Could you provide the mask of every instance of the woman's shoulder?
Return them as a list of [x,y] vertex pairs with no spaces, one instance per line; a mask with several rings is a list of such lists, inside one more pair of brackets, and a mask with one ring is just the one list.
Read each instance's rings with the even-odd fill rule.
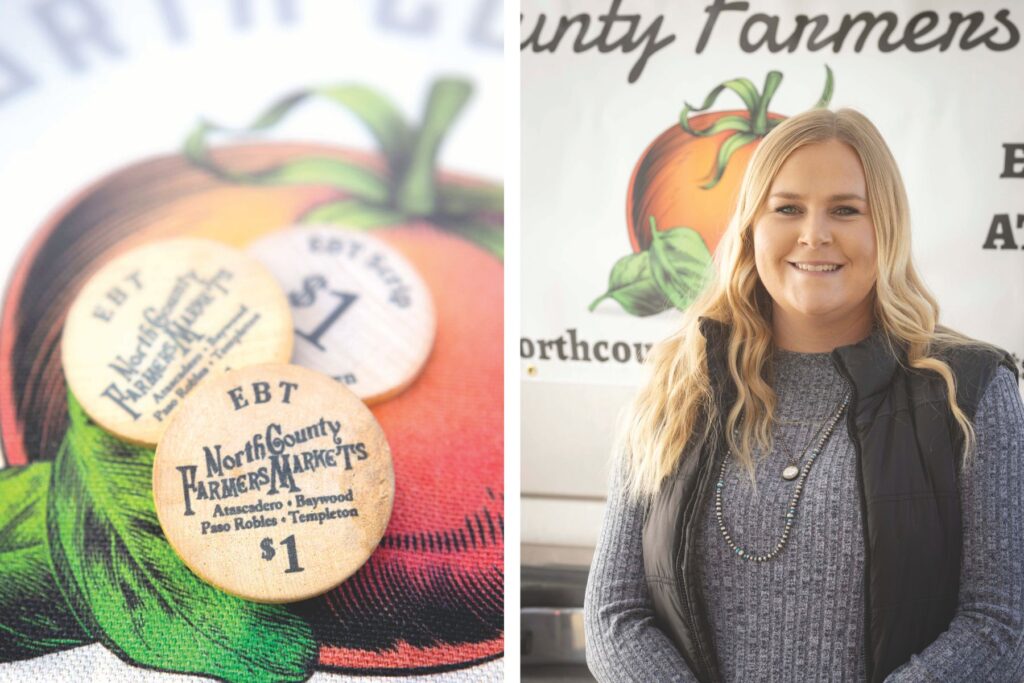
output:
[[999,365],[993,377],[988,384],[983,394],[982,403],[991,403],[993,399],[1002,396],[1008,396],[1020,399],[1019,384],[1019,372],[1015,372],[1011,369],[1003,365]]
[[[969,419],[973,419],[985,392],[1000,370],[1009,374],[1010,381],[1015,385],[1019,377],[1019,370],[1016,359],[1004,349],[992,343],[971,337],[949,327],[936,325],[926,356],[942,361],[949,368],[956,388],[956,403]],[[906,368],[908,373],[925,384],[920,393],[938,396],[946,396],[946,381],[931,368]],[[901,357],[905,352],[905,345],[899,340],[895,340],[900,347]]]
[[953,329],[937,324],[935,332],[934,354],[951,366],[954,375],[967,381],[980,378],[984,387],[993,378],[1000,367],[1004,368],[1019,380],[1019,369],[1015,358],[1006,350],[992,343],[971,337]]
[[[1024,443],[1024,401],[1019,390],[1017,376],[1009,369],[1000,365],[986,387],[980,401],[975,415],[974,424],[980,439],[990,444],[999,451],[1000,457],[1007,455],[1007,448],[1020,448]],[[1016,461],[1020,458],[1011,458]]]

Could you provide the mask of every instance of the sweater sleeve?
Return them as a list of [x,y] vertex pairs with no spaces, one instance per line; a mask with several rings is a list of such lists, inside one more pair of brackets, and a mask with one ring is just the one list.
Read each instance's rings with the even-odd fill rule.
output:
[[651,681],[670,681],[680,683],[698,683],[684,660],[666,635],[656,625],[643,571],[642,546],[643,505],[629,500],[622,489],[621,468],[612,473],[607,506],[587,585],[584,608],[587,664],[597,680],[603,682],[637,681],[643,683]]
[[962,531],[963,546],[959,600],[956,612],[947,630],[926,648],[888,676],[885,683],[913,683],[927,681],[1009,683],[1024,680],[1024,649],[1021,642],[1024,637],[1024,406],[1012,372],[1001,365],[979,404],[974,423],[977,440],[977,459],[970,463],[961,481]]

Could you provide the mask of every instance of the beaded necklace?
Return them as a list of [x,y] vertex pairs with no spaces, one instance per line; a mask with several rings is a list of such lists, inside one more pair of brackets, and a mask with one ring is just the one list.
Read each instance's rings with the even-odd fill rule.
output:
[[[784,515],[785,523],[781,538],[770,552],[760,555],[755,555],[751,551],[742,549],[733,541],[724,521],[722,511],[722,492],[724,485],[725,469],[732,453],[731,448],[722,461],[719,478],[715,490],[715,511],[719,528],[727,544],[740,558],[750,561],[763,562],[774,558],[782,549],[788,540],[790,530],[795,519],[798,505],[805,480],[816,458],[830,437],[840,417],[849,403],[851,393],[847,390],[840,404],[826,424],[826,428],[809,458],[801,470],[788,507]],[[786,475],[785,469],[782,477],[789,479]]]

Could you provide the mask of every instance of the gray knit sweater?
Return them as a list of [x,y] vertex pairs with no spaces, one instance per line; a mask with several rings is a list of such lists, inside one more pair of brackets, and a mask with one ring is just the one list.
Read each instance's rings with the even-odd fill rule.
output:
[[[706,602],[723,681],[861,681],[865,680],[863,618],[863,537],[854,448],[842,418],[808,474],[788,542],[778,556],[762,564],[742,560],[728,547],[720,531],[711,499],[699,537],[701,590]],[[948,630],[886,679],[887,683],[916,681],[1018,683],[1024,679],[1024,408],[1012,372],[1001,367],[985,392],[976,415],[977,459],[962,480],[963,552],[959,605]],[[641,536],[644,508],[624,498],[618,472],[613,471],[605,517],[589,578],[585,604],[588,665],[599,681],[696,681],[683,659],[655,622],[643,574]],[[836,408],[847,386],[828,355],[775,351],[778,430],[773,451],[765,458],[758,452],[757,496],[745,472],[729,462],[722,496],[723,518],[734,542],[759,554],[771,549],[782,534],[784,511],[795,483],[781,478],[786,442],[801,453],[823,421]]]

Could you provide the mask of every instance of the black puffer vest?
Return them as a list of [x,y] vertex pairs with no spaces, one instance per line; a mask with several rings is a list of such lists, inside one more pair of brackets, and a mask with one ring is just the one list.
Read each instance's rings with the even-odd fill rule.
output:
[[[830,357],[853,388],[846,424],[860,463],[858,474],[864,535],[864,628],[867,682],[878,683],[947,630],[958,601],[962,538],[958,478],[962,434],[947,405],[945,385],[937,374],[913,370],[898,362],[879,335],[873,335],[859,343],[834,349]],[[646,578],[659,627],[671,638],[701,683],[719,683],[721,677],[697,575],[697,535],[713,494],[713,462],[725,452],[723,430],[719,422],[714,438],[699,447],[688,447],[674,474],[666,479],[649,507],[643,533],[643,552]],[[956,377],[958,404],[972,421],[982,394],[1001,363],[1019,374],[1012,358],[1005,351],[970,348],[943,355]],[[722,416],[737,396],[724,356],[731,330],[719,321],[701,317],[700,327],[707,344],[708,370]]]

